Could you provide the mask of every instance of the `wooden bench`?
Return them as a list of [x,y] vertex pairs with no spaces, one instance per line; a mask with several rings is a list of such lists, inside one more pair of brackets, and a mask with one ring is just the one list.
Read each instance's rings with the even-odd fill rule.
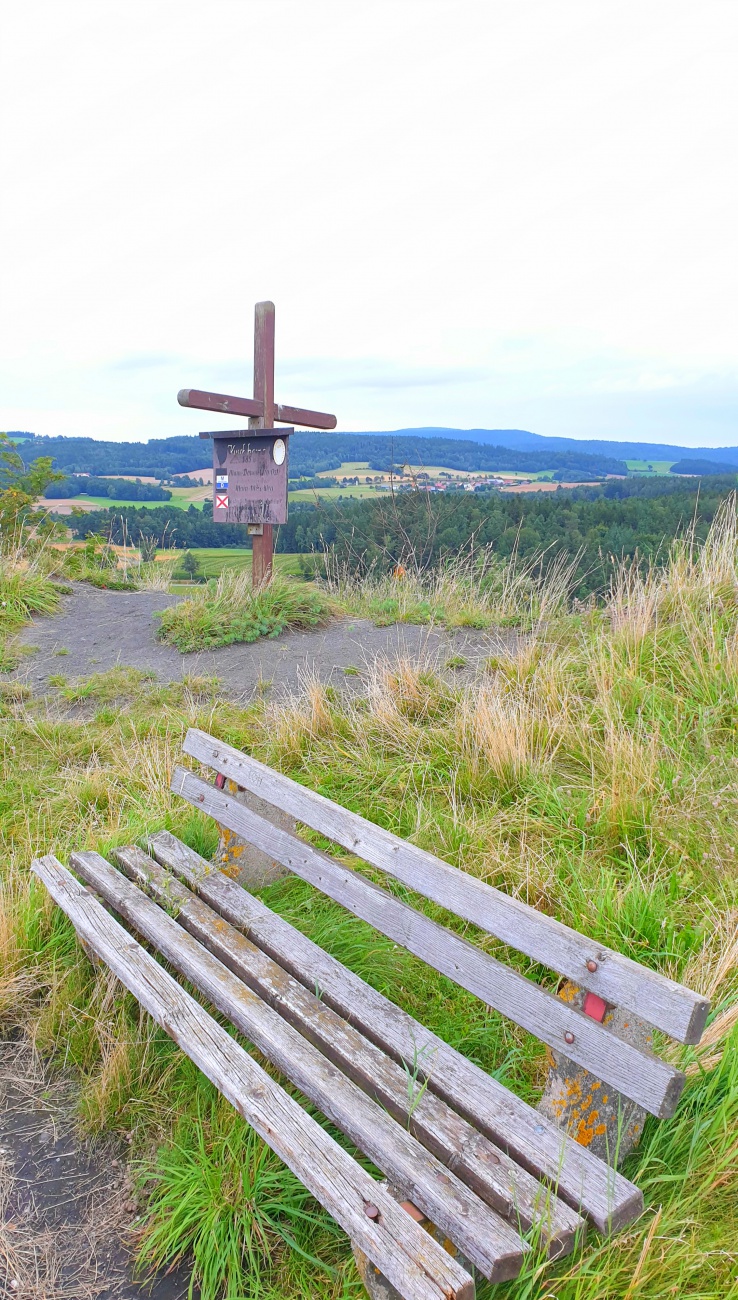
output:
[[[121,871],[94,852],[72,853],[70,865],[89,890],[51,855],[34,861],[33,869],[75,925],[81,940],[100,957],[338,1221],[350,1238],[370,1293],[424,1300],[467,1300],[474,1295],[473,1270],[495,1282],[516,1277],[532,1244],[544,1243],[551,1257],[567,1253],[583,1242],[589,1224],[603,1234],[622,1229],[642,1213],[642,1197],[636,1186],[296,930],[238,883],[165,831],[142,848],[121,848],[114,854]],[[604,1025],[332,857],[251,810],[222,784],[225,778],[415,891],[563,976],[611,1007],[624,1008],[681,1043],[698,1043],[709,1008],[705,999],[410,844],[197,729],[187,734],[184,751],[217,774],[215,785],[180,767],[173,774],[172,790],[383,933],[654,1116],[666,1118],[675,1112],[685,1076],[658,1056],[617,1037]],[[130,933],[145,939],[385,1174],[386,1184],[378,1183],[161,967]]]

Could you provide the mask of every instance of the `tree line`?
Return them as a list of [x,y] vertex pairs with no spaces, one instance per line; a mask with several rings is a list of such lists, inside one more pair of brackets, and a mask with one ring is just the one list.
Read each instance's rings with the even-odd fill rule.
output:
[[70,516],[58,516],[59,522],[68,527],[76,538],[84,538],[90,535],[102,535],[119,546],[126,542],[138,545],[142,538],[154,538],[158,546],[179,548],[202,547],[237,547],[245,545],[245,529],[243,525],[232,525],[213,522],[210,502],[204,511],[192,504],[186,510],[170,505],[123,506],[118,509],[101,508],[83,512],[76,512]]
[[44,492],[45,498],[51,500],[66,498],[84,494],[97,497],[107,497],[112,500],[139,501],[169,501],[173,498],[171,491],[159,485],[119,478],[103,478],[86,475],[68,475],[49,485]]

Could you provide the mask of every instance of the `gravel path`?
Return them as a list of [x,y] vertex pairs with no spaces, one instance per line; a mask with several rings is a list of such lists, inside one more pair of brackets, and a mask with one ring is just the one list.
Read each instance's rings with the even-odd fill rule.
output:
[[55,615],[37,618],[21,632],[20,642],[38,649],[23,659],[15,675],[37,692],[45,690],[51,675],[61,674],[72,681],[119,665],[152,671],[162,683],[181,679],[185,675],[218,676],[226,693],[240,700],[249,699],[259,683],[272,682],[275,692],[297,689],[305,672],[315,673],[322,681],[349,682],[343,671],[351,666],[361,669],[378,654],[430,654],[442,667],[451,656],[468,660],[463,676],[472,675],[488,656],[517,645],[517,634],[506,630],[483,632],[467,629],[446,631],[406,624],[379,629],[367,620],[349,618],[332,621],[327,627],[307,632],[287,632],[278,638],[186,655],[156,640],[157,612],[183,597],[159,592],[111,592],[79,584],[70,596],[62,597],[60,609]]

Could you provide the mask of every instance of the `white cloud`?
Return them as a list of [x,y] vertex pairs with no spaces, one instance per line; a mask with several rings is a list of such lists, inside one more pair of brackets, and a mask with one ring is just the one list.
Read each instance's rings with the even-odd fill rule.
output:
[[53,0],[4,1],[0,55],[0,248],[0,427],[143,438],[208,428],[208,419],[177,407],[176,390],[186,385],[249,393],[252,303],[267,296],[277,303],[278,397],[335,411],[343,428],[425,425],[531,427],[542,433],[738,443],[734,142],[737,124],[734,53],[738,22],[735,0],[559,0],[374,0],[352,5],[333,0]]

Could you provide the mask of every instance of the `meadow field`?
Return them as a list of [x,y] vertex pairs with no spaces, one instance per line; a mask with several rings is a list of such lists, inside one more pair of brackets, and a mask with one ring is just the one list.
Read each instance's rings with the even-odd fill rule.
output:
[[[72,509],[90,510],[96,508],[115,510],[124,507],[140,508],[143,503],[139,500],[121,500],[95,495],[79,494],[74,496],[54,499],[40,503],[42,508],[62,514],[70,514]],[[173,494],[168,502],[148,502],[149,505],[165,504],[183,509],[189,508],[190,504],[201,506],[204,501],[212,501],[212,487],[205,486],[192,488],[167,488]]]
[[662,475],[668,473],[672,465],[676,463],[674,460],[654,460],[650,461],[635,459],[628,459],[625,463],[630,471],[642,474]]
[[[500,471],[470,471],[453,468],[438,464],[431,465],[407,463],[404,468],[408,475],[427,474],[431,476],[437,476],[442,473],[455,478],[467,478],[471,473],[487,477],[498,476],[513,480],[523,478],[534,480],[550,474],[551,470],[533,471],[529,472],[508,470]],[[358,477],[363,478],[367,476],[389,482],[392,476],[388,471],[372,469],[367,461],[343,462],[338,468],[318,472],[316,477]]]
[[289,490],[289,502],[308,501],[313,501],[318,497],[323,500],[337,500],[343,498],[363,499],[372,498],[378,495],[376,486],[364,484],[346,484],[348,485],[329,486],[318,488],[300,488]]
[[[251,571],[252,553],[250,548],[196,548],[191,548],[191,553],[199,563],[202,575],[208,579],[219,577],[223,571],[230,570],[236,572]],[[300,558],[297,554],[277,553],[274,556],[274,568],[277,573],[293,576],[301,575]],[[182,550],[163,550],[158,553],[157,562],[180,564],[184,554]]]
[[[552,470],[524,471],[468,471],[437,465],[407,465],[405,473],[396,475],[370,468],[369,462],[346,461],[337,468],[318,472],[316,479],[337,479],[359,477],[359,484],[341,483],[319,487],[292,488],[289,493],[289,502],[315,502],[318,498],[323,501],[380,499],[388,494],[392,486],[416,486],[418,474],[428,474],[431,481],[438,481],[439,477],[459,483],[472,479],[476,482],[495,477],[503,479],[509,490],[530,491],[555,489],[559,484],[550,485]],[[112,511],[125,507],[144,508],[165,504],[186,510],[192,505],[206,508],[212,500],[212,485],[200,487],[169,487],[172,499],[165,503],[150,502],[144,503],[138,500],[113,500],[107,497],[83,494],[50,500],[42,506],[60,515],[69,515],[74,510],[106,509]],[[665,473],[672,462],[653,462],[667,469],[655,471]],[[213,471],[203,471],[198,477],[211,476]],[[572,470],[571,482],[576,483],[576,473]],[[640,462],[633,462],[633,469],[640,469]],[[365,477],[370,477],[373,481],[366,484]]]
[[[166,827],[209,858],[216,848],[215,826],[171,793],[168,780],[188,725],[198,725],[469,872],[710,996],[713,1010],[700,1048],[670,1046],[670,1055],[689,1075],[685,1095],[673,1120],[648,1122],[640,1145],[623,1169],[644,1191],[647,1211],[626,1232],[607,1241],[592,1233],[582,1253],[552,1264],[534,1254],[516,1283],[478,1287],[479,1300],[734,1300],[738,1293],[738,881],[735,826],[738,820],[738,520],[735,498],[728,498],[703,545],[686,535],[656,567],[621,566],[604,602],[572,612],[563,569],[544,580],[502,565],[494,583],[480,583],[471,567],[383,580],[369,592],[334,581],[320,618],[395,598],[398,617],[427,619],[440,604],[483,626],[513,618],[528,630],[518,653],[490,654],[484,672],[469,685],[430,659],[381,658],[360,670],[360,690],[349,695],[308,678],[296,696],[236,706],[216,680],[191,677],[166,686],[125,665],[78,683],[59,680],[47,696],[34,698],[11,673],[0,677],[0,1013],[5,1034],[24,1035],[53,1069],[73,1072],[78,1092],[78,1123],[87,1136],[113,1135],[131,1162],[139,1207],[136,1240],[141,1269],[188,1260],[204,1300],[360,1300],[362,1291],[346,1239],[275,1157],[103,968],[90,965],[69,924],[28,871],[33,855],[53,851],[64,861],[73,847],[110,851]],[[541,1044],[294,877],[263,890],[265,902],[531,1103],[539,1097],[548,1064]],[[16,552],[0,575],[0,627],[11,667],[13,631],[35,611],[52,612],[59,596],[43,562]],[[254,612],[242,564],[234,564],[219,584],[236,583],[241,613]],[[488,939],[420,898],[413,903],[484,946]],[[512,953],[510,960],[554,992],[557,979]],[[197,633],[191,612],[178,625]]]

